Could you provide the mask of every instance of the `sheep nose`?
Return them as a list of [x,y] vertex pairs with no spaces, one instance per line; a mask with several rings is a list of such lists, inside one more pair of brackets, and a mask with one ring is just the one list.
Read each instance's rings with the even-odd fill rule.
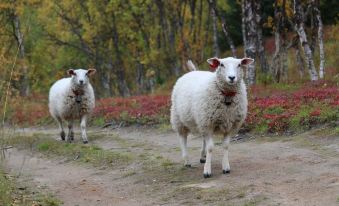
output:
[[83,80],[79,80],[80,85],[81,85],[85,82]]
[[236,76],[228,76],[228,78],[232,81],[234,81],[235,77]]

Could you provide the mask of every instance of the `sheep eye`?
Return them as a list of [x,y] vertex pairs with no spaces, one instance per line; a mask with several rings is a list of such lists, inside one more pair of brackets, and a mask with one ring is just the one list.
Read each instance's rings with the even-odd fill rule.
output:
[[241,64],[239,64],[238,67],[241,67]]
[[224,64],[220,64],[221,67],[224,67]]

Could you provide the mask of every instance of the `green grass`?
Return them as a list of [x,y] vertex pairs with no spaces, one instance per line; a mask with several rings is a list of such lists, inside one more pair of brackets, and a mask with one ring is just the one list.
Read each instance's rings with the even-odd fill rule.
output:
[[247,195],[249,188],[247,187],[243,187],[234,189],[229,189],[228,187],[216,188],[203,188],[192,186],[186,186],[182,187],[182,186],[175,189],[175,190],[168,194],[168,196],[163,198],[164,202],[168,201],[173,198],[183,201],[179,204],[188,205],[197,205],[197,203],[207,205],[213,204],[220,203],[216,205],[238,205],[251,206],[258,205],[266,198],[263,196],[259,196],[253,197],[249,199]]
[[87,145],[76,143],[67,143],[55,140],[55,139],[45,137],[43,134],[34,134],[30,136],[22,136],[22,135],[11,137],[6,140],[8,145],[12,145],[17,147],[26,149],[29,148],[34,151],[39,152],[49,157],[64,157],[68,159],[66,160],[92,164],[95,166],[101,166],[108,167],[119,166],[127,164],[131,160],[132,156],[125,152],[116,152],[104,150],[98,146],[92,145]]
[[36,191],[33,192],[33,189],[25,187],[20,186],[16,181],[14,177],[9,175],[6,175],[0,167],[0,205],[7,206],[11,205],[20,206],[32,205],[53,206],[58,206],[62,204],[63,203],[51,195],[49,194],[43,194],[42,192]]
[[255,127],[254,132],[257,134],[265,134],[268,130],[269,128],[267,124],[266,123],[264,124],[257,124]]
[[10,205],[12,201],[12,196],[13,188],[10,181],[0,169],[0,205]]
[[47,206],[57,206],[62,205],[62,202],[59,200],[50,195],[45,195],[41,196],[37,198],[37,202],[41,204],[38,205]]

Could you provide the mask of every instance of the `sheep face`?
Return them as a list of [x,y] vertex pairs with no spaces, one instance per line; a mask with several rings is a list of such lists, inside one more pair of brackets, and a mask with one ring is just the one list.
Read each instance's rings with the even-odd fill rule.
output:
[[250,58],[237,59],[232,57],[225,58],[221,59],[215,57],[207,60],[210,66],[211,70],[216,70],[217,74],[219,80],[226,83],[228,85],[232,86],[237,84],[243,77],[243,73],[241,67],[246,66],[254,62],[254,60]]
[[72,84],[79,88],[88,85],[89,81],[89,77],[93,75],[96,71],[95,69],[90,69],[86,70],[82,69],[78,69],[76,70],[70,69],[69,71],[68,69],[68,74],[71,75],[72,79]]

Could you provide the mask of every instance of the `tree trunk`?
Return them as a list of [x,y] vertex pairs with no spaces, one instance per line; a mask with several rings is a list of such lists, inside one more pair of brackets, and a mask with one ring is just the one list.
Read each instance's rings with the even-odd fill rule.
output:
[[[209,46],[211,46],[207,44],[209,44],[209,34],[211,33],[207,31],[210,31],[211,17],[210,19],[211,15],[207,15],[207,17],[205,23],[204,22],[205,27],[203,26],[203,30],[205,31],[204,41],[203,44],[203,48],[207,45]],[[201,53],[201,59],[206,59],[205,53],[203,52],[205,52],[204,48]],[[209,3],[208,5],[208,9],[209,13],[211,11],[211,7]],[[211,57],[209,53],[207,58]]]
[[22,71],[20,78],[20,95],[23,96],[28,96],[30,91],[28,75],[28,68],[25,61],[25,55],[24,38],[22,32],[21,33],[20,22],[19,17],[15,14],[13,14],[13,20],[14,30],[18,45],[19,49],[19,57],[21,64],[22,68],[21,73]]
[[[246,45],[245,50],[245,56],[251,58],[255,59],[256,55],[257,41],[257,29],[255,11],[255,5],[253,1],[251,0],[243,0],[245,1],[242,5],[246,6],[242,9],[245,13],[242,14],[245,16],[245,31],[246,41],[248,41],[244,44]],[[255,64],[250,64],[247,69],[246,75],[247,85],[251,85],[255,84],[256,80],[256,77]]]
[[324,74],[325,56],[324,51],[323,34],[323,25],[321,17],[321,13],[319,9],[319,3],[318,1],[316,2],[313,0],[315,14],[316,16],[318,27],[318,34],[319,50],[320,58],[319,75],[320,79],[322,79],[324,78]]
[[245,10],[246,6],[246,1],[248,0],[241,0],[241,4],[242,14],[241,16],[242,20],[242,26],[241,24],[242,33],[243,41],[244,51],[247,46],[246,43],[247,45],[247,39],[246,26],[246,22],[245,18],[246,12]]
[[138,61],[136,63],[136,80],[138,88],[137,87],[138,91],[138,94],[142,94],[143,93],[145,88],[144,81],[144,65],[142,64]]
[[123,65],[122,57],[121,56],[121,52],[119,48],[119,35],[116,26],[115,17],[113,13],[112,19],[113,17],[112,33],[113,37],[113,41],[115,57],[115,68],[114,70],[117,77],[119,94],[122,96],[129,96],[130,94],[129,88],[128,88],[125,77],[125,73]]
[[304,13],[300,0],[294,0],[294,18],[295,22],[294,27],[295,30],[299,36],[299,39],[303,48],[305,56],[307,68],[308,68],[309,74],[312,81],[318,80],[318,75],[314,64],[312,51],[308,43],[306,34],[304,28]]
[[229,31],[226,20],[222,15],[220,15],[217,9],[216,2],[215,4],[214,0],[209,0],[210,7],[211,7],[216,17],[220,18],[222,23],[222,29],[223,31],[228,44],[230,47],[232,54],[232,56],[236,58],[237,54],[236,48],[231,37],[229,33]]
[[278,0],[276,0],[275,3],[274,15],[275,29],[274,31],[275,35],[275,51],[272,62],[271,70],[273,75],[276,82],[280,82],[283,80],[287,80],[287,45],[286,43],[287,39],[287,35],[285,30],[286,28],[286,14],[285,12],[286,0],[283,0],[283,2],[281,6],[279,6]]
[[255,9],[256,20],[257,30],[257,47],[260,65],[261,67],[261,72],[267,75],[269,68],[266,58],[264,44],[262,28],[262,24],[263,24],[262,20],[261,1],[254,1]]
[[[273,56],[271,68],[272,73],[276,82],[280,82],[281,72],[281,60],[280,56],[281,46],[281,42],[280,33],[276,27],[275,33],[274,31],[275,37],[275,52]],[[278,27],[278,25],[275,26]]]
[[219,56],[220,52],[218,43],[218,39],[217,34],[218,36],[217,25],[217,17],[216,10],[212,8],[216,7],[216,3],[215,0],[209,0],[210,6],[210,13],[212,17],[213,36],[213,48],[214,56],[217,57]]
[[297,43],[294,47],[295,50],[296,60],[297,65],[300,77],[301,78],[305,77],[304,76],[304,70],[305,72],[304,64],[305,66],[302,56],[299,44]]

